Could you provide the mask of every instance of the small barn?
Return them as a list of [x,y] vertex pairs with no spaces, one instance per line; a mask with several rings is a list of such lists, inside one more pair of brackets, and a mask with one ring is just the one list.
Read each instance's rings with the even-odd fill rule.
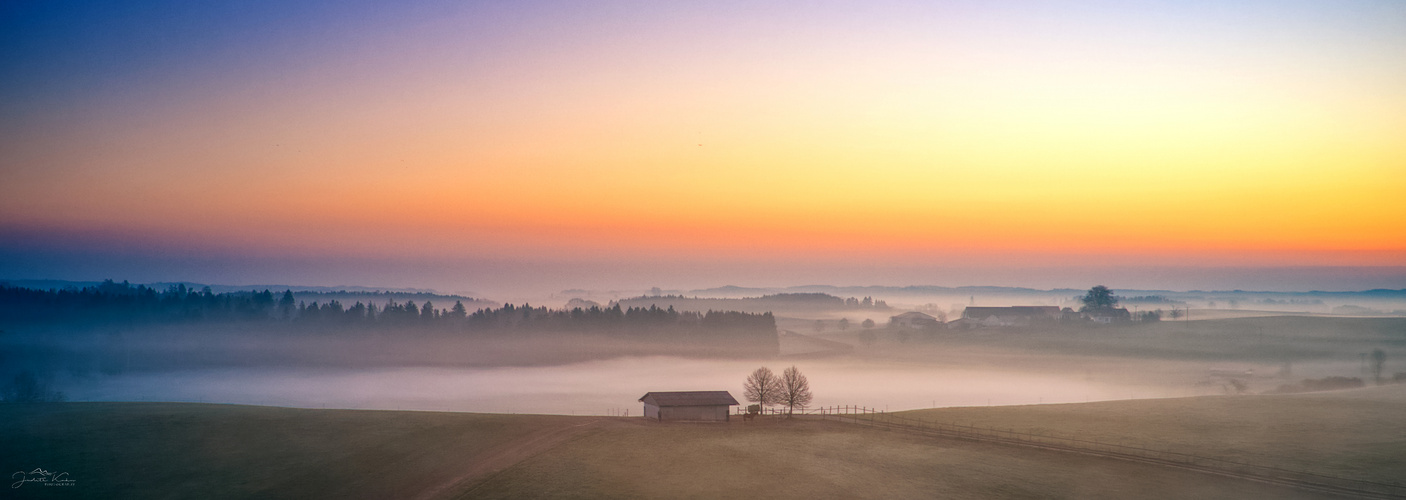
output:
[[920,312],[907,312],[890,317],[890,325],[894,327],[903,328],[919,329],[942,324],[937,318]]
[[1024,327],[1039,323],[1043,323],[1057,321],[1061,316],[1061,309],[1056,306],[1021,306],[999,307],[977,307],[973,306],[965,309],[962,316],[962,320],[969,320],[980,327]]
[[660,421],[729,421],[730,407],[740,404],[726,391],[690,391],[686,392],[649,392],[638,400],[644,404],[644,417]]
[[1092,321],[1097,323],[1106,324],[1125,322],[1132,321],[1131,313],[1124,308],[1106,308],[1086,312],[1086,316]]

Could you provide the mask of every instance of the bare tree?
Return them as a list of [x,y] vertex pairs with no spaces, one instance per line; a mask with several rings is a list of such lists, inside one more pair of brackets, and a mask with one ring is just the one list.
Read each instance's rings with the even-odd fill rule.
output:
[[788,406],[788,416],[798,407],[803,409],[811,403],[813,396],[810,391],[807,379],[796,367],[793,366],[784,370],[780,380],[780,404]]
[[748,376],[744,384],[744,396],[750,402],[757,403],[761,406],[773,405],[781,403],[781,394],[782,390],[781,379],[766,367],[761,367]]
[[1384,369],[1386,358],[1385,352],[1381,348],[1376,348],[1371,352],[1372,362],[1372,369],[1376,383],[1380,385],[1383,379],[1382,374]]

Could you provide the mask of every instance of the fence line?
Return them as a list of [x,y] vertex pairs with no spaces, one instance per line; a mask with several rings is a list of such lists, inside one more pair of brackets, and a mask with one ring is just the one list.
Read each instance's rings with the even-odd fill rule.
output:
[[[1036,447],[1061,451],[1075,452],[1164,465],[1287,485],[1374,498],[1406,498],[1406,485],[1345,477],[1328,474],[1263,465],[1173,451],[1149,446],[1144,443],[1134,445],[1122,444],[1126,439],[1110,442],[1075,435],[1063,436],[1016,431],[1013,427],[1004,429],[921,420],[862,406],[837,405],[794,412],[798,416],[823,419],[924,435]],[[787,415],[786,410],[762,409],[762,414]]]

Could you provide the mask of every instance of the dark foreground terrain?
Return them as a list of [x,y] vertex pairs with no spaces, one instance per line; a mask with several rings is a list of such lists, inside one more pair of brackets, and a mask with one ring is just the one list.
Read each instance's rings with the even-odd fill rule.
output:
[[[68,487],[31,482],[5,489],[9,498],[505,498],[548,497],[609,498],[724,497],[1005,498],[1316,498],[1317,493],[1178,469],[1054,451],[919,436],[843,423],[800,419],[720,424],[661,424],[628,418],[305,409],[176,403],[43,403],[0,405],[0,446],[3,471],[67,473]],[[1215,397],[923,411],[922,418],[972,420],[1028,430],[1100,433],[1101,438],[1171,443],[1206,455],[1232,457],[1380,479],[1400,471],[1406,456],[1406,389],[1398,386],[1329,393],[1276,396]]]

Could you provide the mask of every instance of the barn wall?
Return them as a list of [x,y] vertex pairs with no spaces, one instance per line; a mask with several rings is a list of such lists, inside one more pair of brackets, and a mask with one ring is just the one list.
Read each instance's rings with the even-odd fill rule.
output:
[[729,417],[727,405],[718,405],[716,406],[696,406],[664,407],[660,409],[665,420],[721,421],[727,421]]
[[644,417],[652,419],[658,419],[660,414],[660,408],[651,404],[645,403],[644,406]]

